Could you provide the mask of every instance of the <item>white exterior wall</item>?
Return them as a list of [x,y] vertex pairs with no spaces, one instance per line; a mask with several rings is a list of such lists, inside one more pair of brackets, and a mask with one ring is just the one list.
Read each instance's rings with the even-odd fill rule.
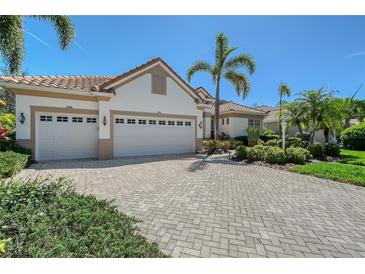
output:
[[[53,107],[57,107],[64,108],[69,107],[81,109],[87,109],[98,110],[98,102],[86,101],[73,100],[67,99],[61,99],[44,97],[21,95],[16,95],[16,139],[31,139],[31,129],[30,125],[31,115],[30,106]],[[25,119],[24,125],[19,122],[18,123],[21,113],[24,113]]]
[[[106,116],[108,121],[107,126],[100,127],[100,138],[110,138],[110,123],[109,110],[117,110],[138,112],[142,112],[172,114],[197,116],[197,124],[203,121],[202,110],[198,110],[193,98],[182,89],[175,81],[168,77],[167,78],[167,91],[166,95],[153,94],[151,91],[151,74],[145,74],[145,75],[130,82],[116,89],[116,95],[106,102],[100,102],[100,108],[99,113],[101,122],[104,116]],[[198,126],[197,129],[197,138],[203,138],[203,129]]]
[[248,124],[248,119],[246,118],[231,117],[230,120],[231,129],[230,136],[233,137],[247,135],[246,128],[247,130]]

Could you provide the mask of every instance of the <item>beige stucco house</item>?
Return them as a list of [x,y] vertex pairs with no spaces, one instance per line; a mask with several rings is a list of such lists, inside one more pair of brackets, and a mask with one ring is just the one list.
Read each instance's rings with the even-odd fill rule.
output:
[[[219,130],[219,134],[222,135],[223,134],[231,136],[229,137],[246,136],[247,134],[246,129],[249,127],[256,127],[262,129],[263,125],[263,121],[267,114],[266,112],[253,108],[232,102],[228,102],[220,105]],[[211,113],[212,117],[211,122],[211,129],[214,130],[215,109],[214,104],[211,109]]]
[[192,153],[201,148],[203,138],[209,137],[210,133],[210,112],[212,97],[202,88],[194,89],[187,83],[164,61],[159,57],[148,62],[118,76],[32,76],[0,77],[0,85],[12,91],[16,96],[16,139],[20,145],[32,149],[35,160],[50,160],[87,158],[110,159],[116,157],[177,153]]

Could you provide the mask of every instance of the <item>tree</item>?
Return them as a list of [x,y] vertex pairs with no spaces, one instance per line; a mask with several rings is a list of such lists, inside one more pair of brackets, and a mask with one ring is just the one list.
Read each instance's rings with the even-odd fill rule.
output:
[[328,112],[329,103],[332,98],[333,91],[327,92],[324,87],[317,90],[309,90],[299,93],[296,102],[301,105],[301,107],[303,110],[303,114],[308,123],[309,131],[310,136],[309,137],[309,141],[313,145],[315,132],[319,129],[322,122],[327,110]]
[[250,75],[254,72],[256,65],[253,56],[246,54],[240,54],[234,57],[229,58],[230,54],[238,48],[234,47],[230,47],[228,39],[221,31],[216,37],[215,64],[211,65],[208,61],[198,61],[192,64],[192,65],[187,71],[187,78],[190,83],[193,76],[196,72],[208,72],[211,76],[216,88],[215,103],[215,140],[218,140],[219,126],[219,114],[220,92],[220,84],[222,79],[226,80],[234,86],[238,96],[242,95],[243,99],[247,97],[250,87],[249,81],[245,73],[239,71],[240,68],[247,68]]
[[291,94],[291,90],[289,86],[285,83],[281,82],[281,83],[278,89],[280,98],[279,105],[279,134],[281,137],[282,130],[281,126],[282,118],[282,111],[283,97],[288,96],[288,98]]
[[[24,57],[24,16],[12,15],[2,15],[0,18],[0,53],[11,74],[19,74]],[[29,17],[46,21],[52,24],[58,34],[60,49],[66,49],[70,45],[75,36],[73,24],[69,16],[49,15],[42,15],[40,16],[27,16]]]
[[298,102],[293,102],[291,103],[287,103],[283,105],[283,109],[285,113],[286,118],[288,125],[289,126],[293,127],[297,127],[301,136],[303,137],[303,130],[305,127],[307,123],[306,118],[304,114],[304,110]]

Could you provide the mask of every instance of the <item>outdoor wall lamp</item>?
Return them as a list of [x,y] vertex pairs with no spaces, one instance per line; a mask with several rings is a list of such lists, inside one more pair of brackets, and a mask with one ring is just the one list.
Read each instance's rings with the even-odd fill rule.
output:
[[103,118],[103,125],[106,126],[107,124],[107,120],[105,115]]
[[201,129],[203,125],[202,126],[202,121],[200,121],[199,126],[200,130]]
[[21,113],[19,119],[20,123],[23,124],[24,123],[26,118],[25,119],[24,113]]

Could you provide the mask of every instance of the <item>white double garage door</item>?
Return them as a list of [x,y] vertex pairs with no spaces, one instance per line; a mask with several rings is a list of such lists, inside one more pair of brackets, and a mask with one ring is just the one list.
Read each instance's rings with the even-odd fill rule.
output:
[[[195,119],[166,118],[162,118],[139,116],[113,116],[112,132],[113,142],[113,153],[115,157],[170,154],[191,153],[195,151]],[[36,143],[35,160],[47,160],[76,159],[89,158],[97,158],[98,152],[98,137],[99,117],[94,115],[55,113],[36,113]]]

